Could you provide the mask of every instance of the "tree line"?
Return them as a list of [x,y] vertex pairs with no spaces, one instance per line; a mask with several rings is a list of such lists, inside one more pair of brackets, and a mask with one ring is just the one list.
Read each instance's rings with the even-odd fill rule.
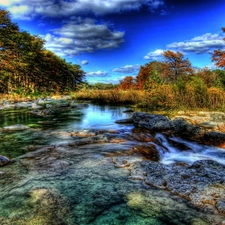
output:
[[[219,69],[212,70],[208,68],[198,69],[193,68],[189,60],[180,52],[175,52],[168,50],[163,53],[163,61],[153,61],[141,66],[137,77],[127,76],[119,82],[119,89],[125,90],[129,89],[146,90],[151,90],[161,85],[171,85],[178,89],[181,92],[185,92],[186,86],[199,84],[201,86],[205,86],[205,88],[216,87],[225,90],[225,51],[220,49],[214,51],[212,55],[212,60]],[[225,28],[222,28],[223,32],[225,32]],[[223,40],[225,41],[225,37]]]
[[66,62],[66,61],[52,52],[44,48],[45,41],[40,37],[36,35],[32,35],[26,31],[21,31],[17,24],[12,22],[9,12],[4,10],[0,9],[0,93],[11,93],[16,92],[21,93],[25,92],[29,93],[38,92],[64,92],[77,89],[78,85],[82,84],[85,77],[85,74],[79,65]]

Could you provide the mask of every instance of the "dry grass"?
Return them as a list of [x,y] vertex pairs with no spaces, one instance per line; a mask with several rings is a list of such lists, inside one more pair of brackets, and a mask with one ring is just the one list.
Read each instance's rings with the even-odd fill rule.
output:
[[[213,87],[204,90],[200,92],[194,87],[188,84],[185,87],[185,91],[179,91],[171,85],[161,85],[153,89],[148,91],[134,90],[120,90],[116,89],[108,90],[84,90],[76,92],[70,93],[71,97],[76,100],[89,100],[97,103],[106,104],[131,104],[135,105],[139,107],[148,108],[152,110],[165,110],[169,109],[174,110],[203,110],[201,109],[225,111],[225,91],[221,89]],[[0,97],[0,102],[7,100],[16,102],[30,100],[40,97],[41,96],[26,96],[26,97],[16,94],[7,95],[3,93]]]
[[90,100],[98,103],[121,104],[134,104],[140,107],[142,107],[156,110],[161,109],[170,109],[195,110],[193,109],[225,110],[225,91],[215,87],[201,90],[201,92],[197,89],[190,85],[186,85],[185,92],[180,92],[175,89],[170,85],[161,85],[156,88],[149,91],[133,90],[119,90],[115,89],[111,90],[91,90],[75,92],[73,95],[73,99],[86,100]]

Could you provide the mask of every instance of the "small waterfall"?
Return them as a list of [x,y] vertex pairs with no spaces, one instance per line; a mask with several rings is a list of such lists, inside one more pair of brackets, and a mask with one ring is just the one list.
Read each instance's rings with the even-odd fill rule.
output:
[[175,137],[167,138],[165,135],[157,133],[155,137],[160,144],[162,146],[168,150],[167,152],[161,150],[159,145],[158,147],[157,147],[160,152],[161,159],[160,161],[165,164],[168,164],[178,162],[184,162],[190,164],[191,164],[198,160],[204,160],[202,159],[209,160],[213,160],[218,162],[222,164],[225,164],[225,150],[220,148],[203,145],[199,144],[195,142],[184,140],[180,138]]

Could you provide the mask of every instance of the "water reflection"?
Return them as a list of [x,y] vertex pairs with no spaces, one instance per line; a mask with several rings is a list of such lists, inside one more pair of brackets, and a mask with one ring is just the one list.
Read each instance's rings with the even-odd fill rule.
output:
[[10,157],[15,157],[23,154],[29,151],[30,146],[37,145],[42,145],[59,143],[66,140],[63,140],[59,137],[52,135],[51,136],[51,132],[70,131],[74,131],[86,129],[120,129],[126,127],[123,125],[115,124],[115,120],[123,118],[127,118],[131,115],[123,113],[126,107],[102,106],[89,104],[89,107],[79,108],[74,108],[69,111],[66,111],[58,114],[53,117],[49,117],[45,118],[36,116],[30,113],[30,111],[26,109],[20,110],[6,110],[0,112],[0,127],[10,126],[18,124],[22,124],[30,127],[31,129],[24,131],[6,131],[2,130],[0,136],[0,154]]

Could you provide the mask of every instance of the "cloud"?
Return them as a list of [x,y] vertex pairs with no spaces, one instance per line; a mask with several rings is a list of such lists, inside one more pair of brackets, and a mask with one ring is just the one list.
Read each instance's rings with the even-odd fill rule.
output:
[[118,68],[112,70],[113,72],[126,73],[133,73],[139,71],[140,67],[140,65],[126,65],[126,66]]
[[94,72],[88,72],[87,71],[86,76],[93,77],[105,77],[109,75],[106,71],[99,71],[101,70]]
[[124,38],[124,32],[113,30],[112,32],[106,24],[97,24],[97,21],[88,18],[84,19],[78,18],[74,18],[74,22],[70,21],[69,23],[63,25],[59,29],[52,30],[52,34],[49,33],[42,37],[46,40],[45,47],[50,50],[60,55],[64,56],[71,57],[75,55],[79,55],[81,53],[89,52],[93,52],[102,49],[109,49],[118,48],[124,41],[123,36]]
[[157,60],[161,58],[159,57],[162,57],[164,51],[168,50],[176,52],[178,51],[183,53],[184,54],[190,52],[196,53],[198,54],[209,53],[213,51],[215,49],[225,49],[225,43],[223,39],[224,37],[218,34],[215,34],[207,33],[200,36],[195,37],[185,42],[175,42],[167,45],[165,50],[160,49],[154,50],[156,51],[150,52],[144,56],[144,59],[151,60]]
[[218,34],[215,34],[208,33],[192,38],[192,39],[185,42],[175,42],[167,45],[167,48],[174,49],[175,49],[178,51],[188,52],[192,52],[200,54],[200,53],[204,53],[212,51],[214,49],[220,49],[225,48],[225,43],[223,39],[223,37]]
[[159,49],[156,50],[152,52],[149,52],[148,54],[144,56],[144,59],[151,60],[156,60],[161,57],[162,57],[163,53],[165,50]]
[[[157,9],[164,4],[164,0],[93,0],[95,1],[87,0],[57,0],[59,1],[52,0],[28,0],[30,1],[24,0],[0,0],[0,6],[4,7],[11,12],[14,17],[18,19],[30,18],[30,19],[38,15],[53,17],[65,16],[78,15],[82,14],[91,13],[97,15],[102,15],[120,13],[124,11],[129,11],[138,10],[143,7],[148,7],[152,11]],[[20,12],[21,7],[28,7],[21,14]]]
[[86,65],[90,63],[86,60],[85,60],[81,61],[82,66],[83,65]]

